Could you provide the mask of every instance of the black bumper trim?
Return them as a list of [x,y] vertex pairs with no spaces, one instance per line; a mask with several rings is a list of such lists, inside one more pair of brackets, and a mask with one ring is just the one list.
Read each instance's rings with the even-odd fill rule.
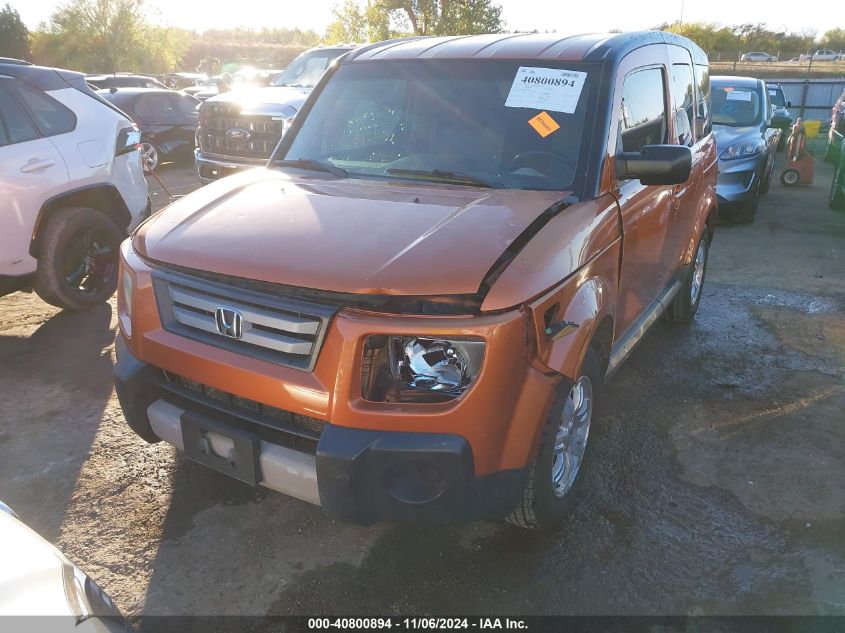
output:
[[500,518],[508,514],[518,503],[527,479],[527,469],[503,471],[480,477],[475,476],[471,447],[465,438],[451,434],[361,430],[326,424],[317,449],[317,476],[322,509],[327,516],[348,522],[366,525],[381,521],[441,523]]

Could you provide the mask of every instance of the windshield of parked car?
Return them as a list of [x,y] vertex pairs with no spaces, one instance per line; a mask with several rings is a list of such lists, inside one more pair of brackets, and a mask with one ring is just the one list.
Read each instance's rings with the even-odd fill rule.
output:
[[276,155],[275,160],[317,162],[347,171],[349,176],[423,180],[518,189],[563,190],[570,188],[576,178],[588,104],[595,78],[586,65],[539,62],[456,60],[415,60],[353,63],[341,66],[324,88],[284,155]]
[[777,88],[769,88],[768,91],[770,101],[774,106],[779,107],[785,107],[785,101],[783,91]]
[[314,87],[330,64],[338,57],[348,51],[344,49],[328,49],[305,52],[298,57],[284,70],[272,80],[272,86]]
[[760,123],[762,119],[763,109],[762,105],[763,99],[758,87],[739,86],[713,81],[712,86],[712,124],[737,127],[752,126]]

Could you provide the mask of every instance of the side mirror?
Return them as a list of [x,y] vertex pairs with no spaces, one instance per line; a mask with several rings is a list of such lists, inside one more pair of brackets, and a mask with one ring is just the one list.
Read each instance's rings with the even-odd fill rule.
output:
[[789,109],[792,107],[791,101],[787,101],[786,104],[786,108]]
[[692,162],[692,153],[689,147],[672,145],[645,145],[640,152],[624,152],[616,156],[617,178],[622,179],[638,179],[643,185],[665,185],[680,184],[687,181],[690,174]]

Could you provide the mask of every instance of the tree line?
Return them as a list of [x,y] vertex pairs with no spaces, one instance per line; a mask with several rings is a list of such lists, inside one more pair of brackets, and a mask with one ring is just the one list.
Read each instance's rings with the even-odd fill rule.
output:
[[[376,41],[409,35],[454,35],[505,32],[501,6],[493,0],[340,0],[333,10],[333,19],[323,35],[311,30],[283,28],[209,30],[201,34],[187,29],[157,25],[148,20],[143,0],[68,0],[32,32],[23,24],[17,11],[8,4],[0,10],[0,56],[26,59],[43,65],[67,67],[88,72],[138,71],[156,73],[184,70],[219,71],[223,62],[243,62],[278,68],[283,67],[301,51],[321,43]],[[741,52],[758,51],[791,56],[817,48],[845,50],[845,29],[832,29],[817,37],[814,33],[774,31],[761,24],[727,26],[711,23],[665,23],[656,27],[686,36],[707,51],[711,59],[734,59]]]

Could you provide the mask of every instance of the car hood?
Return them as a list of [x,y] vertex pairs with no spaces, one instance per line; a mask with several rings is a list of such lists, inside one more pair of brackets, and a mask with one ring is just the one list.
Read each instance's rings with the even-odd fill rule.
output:
[[79,615],[69,604],[66,592],[66,580],[69,566],[69,577],[73,579],[73,566],[59,551],[19,521],[6,513],[0,511],[0,598],[0,615]]
[[277,87],[250,87],[242,89],[221,93],[207,99],[205,103],[213,107],[214,105],[237,106],[242,114],[273,115],[294,116],[312,90],[311,88]]
[[502,190],[449,185],[296,176],[276,170],[259,168],[217,181],[181,199],[144,224],[134,236],[133,246],[140,255],[156,262],[256,280],[338,292],[424,296],[476,293],[488,271],[513,241],[543,212],[570,192]]
[[717,145],[717,148],[721,151],[732,145],[740,142],[761,140],[763,137],[760,127],[754,126],[735,127],[713,124],[713,130]]

